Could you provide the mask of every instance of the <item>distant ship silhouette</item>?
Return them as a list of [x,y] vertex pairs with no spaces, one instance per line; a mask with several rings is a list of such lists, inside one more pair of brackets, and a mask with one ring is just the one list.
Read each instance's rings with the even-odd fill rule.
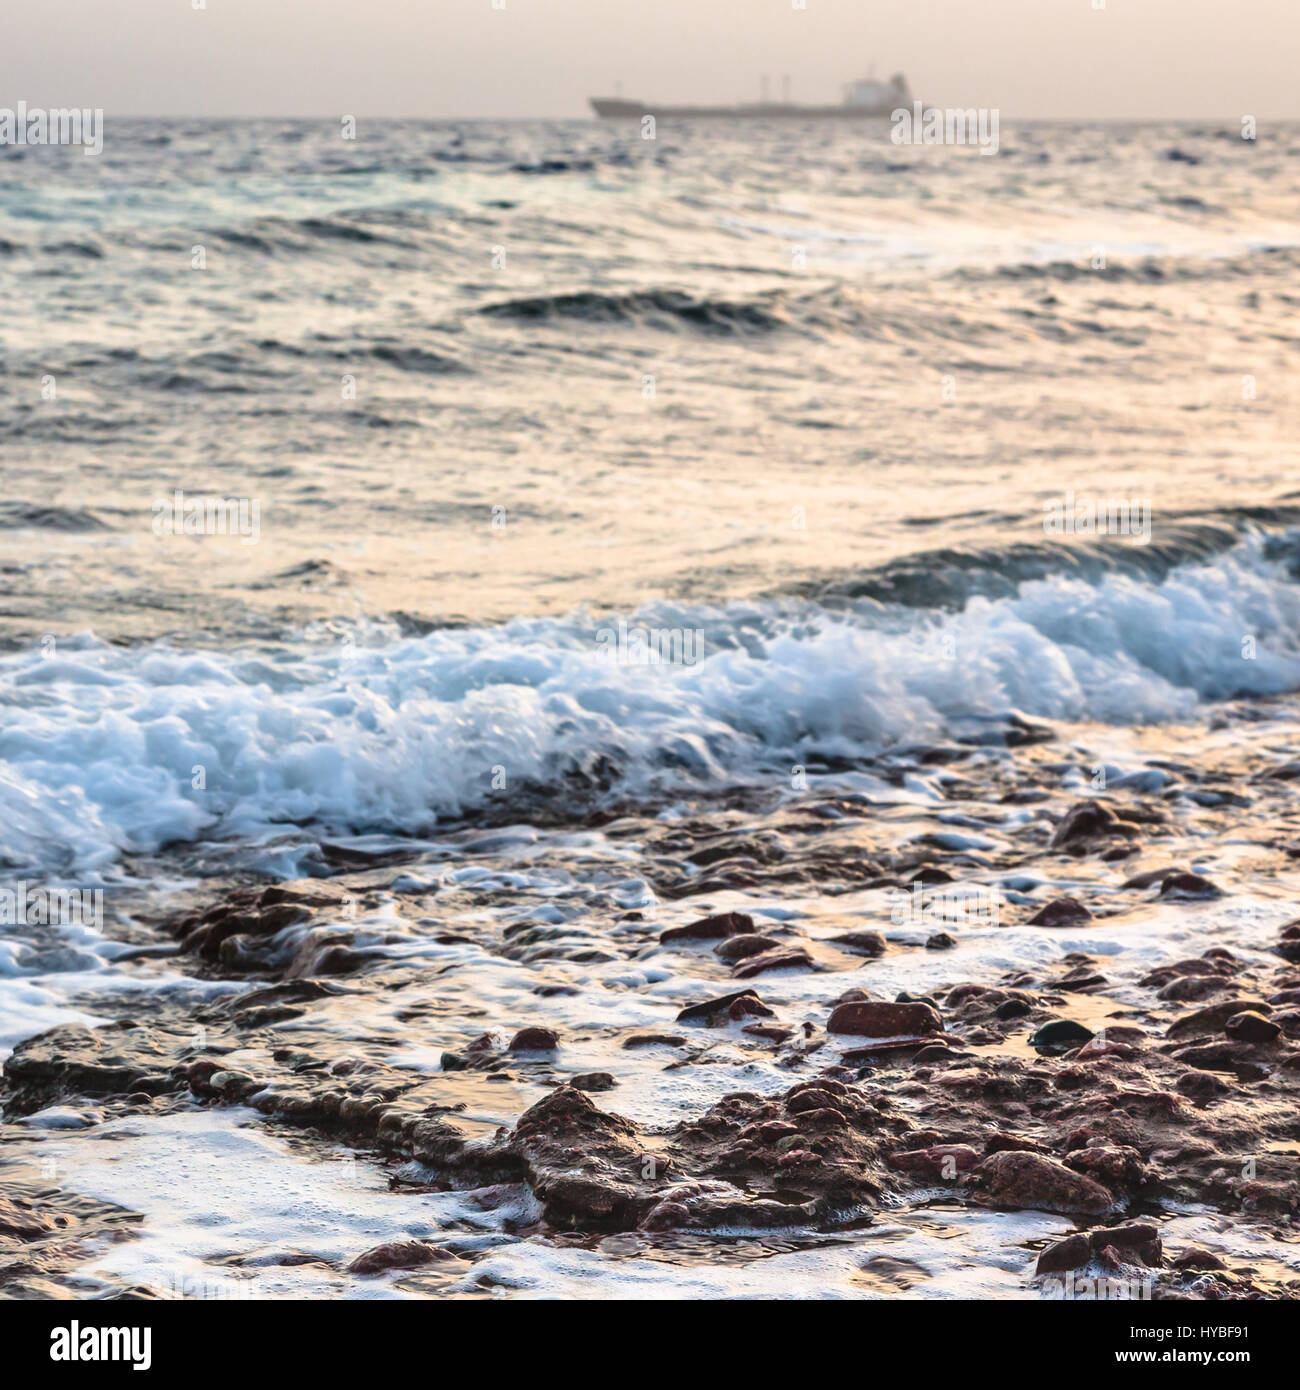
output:
[[785,99],[779,102],[766,99],[767,80],[763,79],[763,96],[757,103],[726,106],[659,104],[621,98],[590,98],[590,104],[598,117],[639,119],[649,115],[659,119],[686,118],[740,118],[789,119],[796,118],[863,119],[884,118],[900,107],[910,107],[913,101],[906,77],[898,72],[887,83],[868,77],[846,85],[841,103],[834,105],[796,105],[789,100],[789,79],[785,78]]

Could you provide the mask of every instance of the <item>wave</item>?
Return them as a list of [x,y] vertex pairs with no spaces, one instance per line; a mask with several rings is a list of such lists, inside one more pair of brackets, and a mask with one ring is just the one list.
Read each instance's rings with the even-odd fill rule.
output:
[[718,333],[770,332],[790,326],[792,320],[782,311],[783,297],[779,292],[772,292],[746,300],[705,299],[682,290],[660,288],[618,293],[579,291],[513,299],[481,306],[479,315],[534,323],[551,320],[575,320],[592,323],[625,323],[674,328],[682,325]]
[[70,533],[108,530],[108,525],[94,513],[86,509],[12,500],[0,501],[0,529],[47,529]]
[[[963,283],[982,283],[1004,281],[1027,281],[1057,283],[1092,281],[1103,287],[1106,283],[1159,284],[1242,278],[1251,280],[1263,274],[1287,275],[1300,268],[1300,247],[1294,244],[1259,245],[1243,253],[1225,255],[1120,257],[1110,253],[1104,270],[1093,269],[1086,257],[1076,260],[1037,260],[1016,262],[995,266],[962,266],[946,273],[948,279]],[[1183,198],[1178,205],[1186,210],[1216,211],[1200,200]]]
[[[1210,560],[1240,544],[1244,532],[1254,525],[1274,528],[1300,525],[1300,505],[1277,504],[1227,509],[1180,518],[1165,514],[1158,534],[1143,544],[1030,541],[990,548],[948,547],[919,551],[852,574],[792,582],[770,592],[813,598],[827,606],[840,607],[863,598],[911,608],[958,609],[975,597],[1012,596],[1024,582],[1061,576],[1096,584],[1109,575],[1125,575],[1158,583],[1179,566]],[[1292,542],[1287,534],[1270,534],[1263,547],[1270,558],[1295,560]],[[1021,524],[1023,517],[1007,517],[1008,526]],[[985,522],[995,525],[999,518],[989,514]]]
[[[868,601],[838,612],[807,600],[783,599],[723,607],[656,604],[621,624],[586,614],[430,632],[364,645],[364,634],[264,653],[193,653],[160,645],[122,650],[85,637],[44,654],[0,659],[0,806],[9,868],[60,874],[106,872],[123,856],[192,840],[271,837],[292,827],[422,834],[440,820],[494,811],[524,819],[535,807],[574,814],[601,802],[715,791],[760,779],[786,786],[793,765],[858,766],[894,745],[958,736],[971,721],[1016,717],[1132,723],[1188,720],[1204,702],[1300,689],[1300,592],[1293,575],[1300,539],[1292,532],[1283,543],[1255,533],[1211,561],[1174,567],[1158,581],[1133,573],[1055,575],[1020,583],[1012,596],[971,598],[958,612],[915,611]],[[676,634],[672,664],[646,664],[640,631]]]

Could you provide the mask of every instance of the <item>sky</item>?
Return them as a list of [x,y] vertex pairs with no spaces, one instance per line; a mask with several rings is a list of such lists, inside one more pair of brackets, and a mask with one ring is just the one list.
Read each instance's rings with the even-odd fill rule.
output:
[[0,106],[97,107],[112,115],[584,117],[587,97],[616,93],[645,100],[725,103],[757,99],[764,73],[775,97],[788,73],[796,101],[838,102],[842,85],[855,77],[904,71],[916,97],[939,106],[995,107],[1009,117],[1300,119],[1300,0],[43,0],[37,5],[4,0],[0,26]]

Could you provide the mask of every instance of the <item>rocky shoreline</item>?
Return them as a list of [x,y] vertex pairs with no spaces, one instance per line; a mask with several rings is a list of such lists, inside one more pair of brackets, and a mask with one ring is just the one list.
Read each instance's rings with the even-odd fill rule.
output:
[[[211,890],[202,905],[158,918],[153,933],[176,944],[170,963],[230,988],[200,1004],[140,994],[138,1008],[98,1027],[67,1023],[19,1043],[3,1067],[5,1132],[42,1113],[93,1112],[87,1124],[225,1106],[355,1153],[387,1173],[395,1191],[463,1191],[486,1210],[523,1196],[529,1215],[510,1234],[561,1243],[631,1232],[647,1240],[786,1232],[869,1239],[876,1222],[936,1203],[951,1209],[1058,1213],[1076,1229],[1024,1252],[1026,1283],[1067,1270],[1143,1277],[1153,1298],[1288,1298],[1300,1295],[1300,1279],[1161,1236],[1169,1212],[1210,1211],[1292,1243],[1300,1210],[1300,922],[1242,928],[1235,940],[1137,969],[1107,939],[1106,955],[1055,947],[1055,940],[1153,913],[1219,910],[1233,895],[1192,861],[1154,863],[1188,830],[1174,798],[1118,794],[1069,800],[1049,814],[1025,794],[1040,762],[972,756],[987,790],[1016,766],[1022,786],[1002,789],[1002,806],[1033,805],[997,869],[1003,919],[896,924],[855,911],[824,926],[770,905],[805,892],[810,872],[837,897],[881,892],[952,906],[951,885],[990,877],[990,846],[965,847],[941,829],[892,847],[843,832],[872,827],[872,806],[853,799],[784,808],[736,831],[718,814],[691,823],[604,826],[606,839],[635,838],[648,879],[671,845],[699,890],[673,901],[674,883],[655,884],[664,908],[495,918],[481,878],[451,912],[446,893],[409,864],[356,869],[327,878]],[[75,1267],[79,1247],[56,1193],[29,1188],[0,1208],[0,1283],[17,1293]],[[419,1236],[352,1252],[344,1270],[357,1278],[436,1266],[440,1278],[473,1279],[474,1254]],[[963,977],[966,936],[991,939],[1011,926],[1042,945],[1020,965]],[[881,991],[874,980],[901,951],[923,961],[934,983],[922,991]],[[706,1104],[675,1100],[676,1118],[646,1117],[645,1086],[711,1087]],[[511,1012],[474,986],[484,955],[518,987]],[[654,1002],[622,1023],[600,1008],[650,991]],[[403,1057],[413,1038],[435,1054],[411,1066]],[[1035,893],[1016,888],[1031,861],[1041,879]],[[723,897],[729,904],[693,917],[689,907]],[[491,869],[525,860],[509,847]],[[796,826],[812,850],[793,856]]]

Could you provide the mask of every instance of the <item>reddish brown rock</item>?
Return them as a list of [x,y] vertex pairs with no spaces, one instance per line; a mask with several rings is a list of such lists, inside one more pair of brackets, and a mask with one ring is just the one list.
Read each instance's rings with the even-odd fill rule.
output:
[[746,979],[771,970],[798,968],[812,968],[813,960],[805,949],[797,947],[788,947],[762,953],[742,961],[733,968],[733,975],[739,979]]
[[971,1147],[959,1144],[933,1145],[923,1149],[909,1150],[892,1154],[887,1160],[889,1166],[901,1171],[922,1173],[927,1176],[949,1180],[958,1174],[974,1168],[980,1161],[980,1155]]
[[860,930],[840,934],[831,938],[832,942],[853,951],[874,957],[882,956],[887,950],[887,944],[883,935],[878,931]]
[[741,1030],[745,1034],[778,1044],[783,1043],[794,1035],[794,1030],[789,1028],[777,1025],[755,1024],[748,1024]]
[[1136,839],[1139,833],[1136,826],[1120,818],[1099,800],[1077,802],[1062,819],[1052,837],[1049,848],[1079,856],[1102,842],[1117,838]]
[[1223,892],[1211,881],[1199,875],[1188,872],[1175,872],[1166,876],[1161,885],[1160,896],[1187,899],[1211,899],[1221,897]]
[[748,914],[737,912],[728,912],[699,919],[681,927],[668,929],[660,934],[660,943],[665,944],[680,940],[696,940],[719,939],[754,933],[754,921]]
[[942,1021],[938,1012],[929,1005],[916,1003],[852,1002],[839,1005],[834,1009],[827,1024],[828,1032],[879,1038],[925,1035],[942,1031]]
[[623,1040],[622,1047],[630,1050],[644,1047],[659,1046],[677,1047],[682,1045],[687,1041],[684,1036],[672,1034],[647,1033],[632,1035]]
[[56,1229],[56,1222],[48,1216],[24,1205],[0,1196],[0,1236],[11,1236],[23,1241],[33,1240]]
[[1141,1186],[1149,1178],[1148,1170],[1139,1152],[1132,1147],[1120,1145],[1093,1144],[1071,1152],[1066,1161],[1068,1167],[1095,1179],[1112,1191]]
[[1188,976],[1176,979],[1157,991],[1157,999],[1169,1002],[1189,1002],[1198,1001],[1237,988],[1232,980],[1216,975]]
[[1110,1251],[1113,1259],[1150,1268],[1159,1268],[1163,1258],[1160,1238],[1156,1226],[1149,1222],[1130,1222],[1120,1226],[1073,1234],[1045,1248],[1038,1258],[1035,1274],[1039,1275],[1081,1268],[1101,1257],[1104,1251]]
[[1199,1246],[1190,1246],[1172,1258],[1171,1263],[1174,1268],[1196,1270],[1223,1270],[1227,1268],[1226,1263],[1217,1255]]
[[1164,868],[1142,872],[1123,883],[1121,887],[1127,890],[1146,890],[1158,884],[1163,884],[1166,879],[1173,875],[1186,872],[1175,865]]
[[1249,1011],[1267,1015],[1272,1012],[1272,1006],[1263,1001],[1250,999],[1232,999],[1219,1001],[1178,1019],[1167,1028],[1165,1036],[1170,1039],[1187,1039],[1197,1037],[1214,1037],[1221,1033],[1228,1019],[1241,1012]]
[[1084,905],[1069,897],[1063,897],[1051,901],[1046,904],[1028,920],[1028,924],[1050,927],[1073,925],[1092,920],[1092,914]]
[[614,1088],[617,1084],[616,1080],[612,1074],[605,1072],[590,1072],[573,1075],[569,1079],[569,1084],[584,1092],[602,1092]]
[[1232,1016],[1225,1023],[1224,1030],[1229,1038],[1250,1043],[1271,1043],[1280,1036],[1282,1029],[1278,1023],[1254,1011],[1243,1011]]
[[1048,1246],[1040,1253],[1035,1266],[1035,1276],[1081,1268],[1089,1264],[1092,1258],[1092,1251],[1087,1236],[1077,1232]]
[[443,1249],[415,1240],[382,1244],[368,1250],[351,1261],[346,1267],[349,1273],[366,1276],[373,1275],[396,1269],[410,1269],[441,1262],[459,1261],[458,1257]]
[[[753,989],[731,993],[682,1008],[676,1016],[676,1021],[715,1020],[725,1017],[756,1016],[772,1016],[773,1011],[764,1004]],[[736,1014],[731,1011],[738,1003],[742,1006]]]
[[1101,1184],[1084,1174],[1074,1172],[1063,1164],[1045,1155],[1028,1152],[1009,1151],[995,1154],[985,1159],[979,1170],[985,1201],[990,1205],[1019,1209],[1033,1209],[1066,1213],[1100,1214],[1113,1206],[1114,1198]]
[[729,937],[720,942],[714,949],[715,954],[726,961],[737,961],[782,948],[780,943],[764,936],[747,934]]
[[1182,960],[1157,967],[1139,979],[1138,984],[1144,987],[1157,988],[1165,985],[1177,978],[1185,976],[1224,976],[1233,974],[1236,962],[1208,956]]
[[686,1226],[690,1220],[690,1210],[684,1203],[665,1200],[660,1202],[649,1211],[639,1224],[639,1229],[648,1232],[664,1232]]
[[508,1048],[510,1052],[533,1051],[553,1051],[559,1046],[558,1035],[552,1030],[541,1027],[529,1027],[521,1030],[512,1038]]

